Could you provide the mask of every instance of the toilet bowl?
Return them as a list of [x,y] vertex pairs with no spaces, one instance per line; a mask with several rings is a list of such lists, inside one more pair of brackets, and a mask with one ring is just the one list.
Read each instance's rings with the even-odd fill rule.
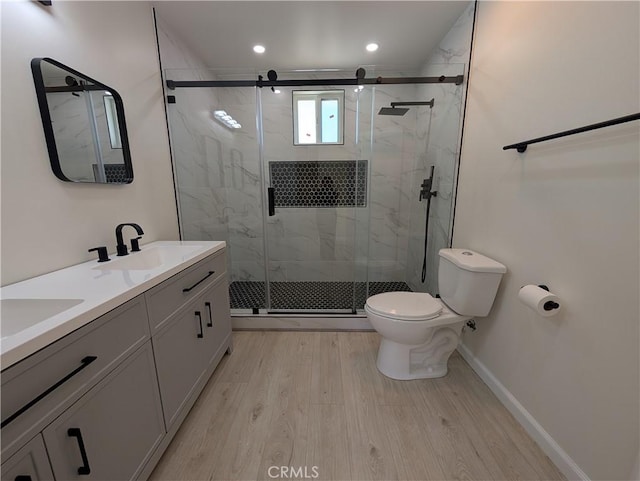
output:
[[506,270],[505,266],[487,257],[467,249],[440,249],[439,279],[440,299],[434,298],[429,293],[411,292],[389,292],[368,297],[365,306],[365,311],[372,326],[382,336],[376,364],[379,371],[391,379],[406,380],[442,377],[447,374],[448,359],[457,346],[463,325],[473,317],[486,316],[491,308],[501,279]]

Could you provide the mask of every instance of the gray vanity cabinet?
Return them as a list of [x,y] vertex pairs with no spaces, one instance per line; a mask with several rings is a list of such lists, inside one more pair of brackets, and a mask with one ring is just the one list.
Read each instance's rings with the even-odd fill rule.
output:
[[153,337],[153,342],[159,383],[167,430],[187,412],[214,368],[229,346],[231,329],[228,305],[228,290],[226,278],[222,277],[176,313]]
[[53,481],[54,478],[50,466],[42,436],[39,434],[19,450],[1,466],[2,479],[9,481]]
[[172,320],[153,336],[153,341],[159,385],[163,403],[163,407],[167,430],[175,423],[179,415],[191,396],[195,391],[205,371],[204,356],[204,327],[199,299],[189,303],[182,310],[174,315]]
[[230,312],[227,306],[229,306],[229,292],[226,279],[222,279],[207,289],[202,296],[204,332],[204,338],[207,346],[205,352],[207,366],[212,364],[216,364],[229,345],[229,353],[231,350],[230,345],[226,342],[231,331],[231,325]]
[[153,355],[150,342],[126,360],[44,430],[43,433],[56,480],[90,479],[101,480],[129,480],[137,478],[165,434],[156,381]]
[[2,480],[96,480],[121,481],[147,478],[194,403],[225,352],[231,350],[231,331],[225,253],[223,249],[207,257],[12,366],[2,371],[1,438]]

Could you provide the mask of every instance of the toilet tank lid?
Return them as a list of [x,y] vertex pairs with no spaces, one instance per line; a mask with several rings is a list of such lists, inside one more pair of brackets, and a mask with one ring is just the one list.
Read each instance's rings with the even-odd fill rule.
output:
[[447,249],[442,249],[438,252],[440,256],[450,261],[460,268],[468,271],[477,272],[504,273],[507,271],[506,266],[492,259],[469,249],[449,248]]

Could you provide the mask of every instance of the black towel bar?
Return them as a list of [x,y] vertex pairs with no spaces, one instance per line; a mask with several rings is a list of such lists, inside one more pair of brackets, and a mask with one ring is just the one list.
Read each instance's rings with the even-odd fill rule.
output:
[[574,129],[565,131],[550,135],[516,143],[509,145],[503,147],[503,150],[514,149],[521,153],[526,151],[528,145],[554,139],[571,135],[597,129],[619,124],[640,119],[640,113],[637,113],[598,123]]

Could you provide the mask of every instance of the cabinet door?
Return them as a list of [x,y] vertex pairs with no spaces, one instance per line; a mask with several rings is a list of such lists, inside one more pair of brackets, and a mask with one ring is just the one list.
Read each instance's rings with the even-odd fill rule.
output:
[[150,342],[147,342],[143,347],[126,360],[115,370],[88,392],[43,431],[45,441],[56,480],[84,479],[89,480],[130,480],[136,478],[165,434]]
[[210,287],[203,295],[203,309],[205,325],[205,331],[204,335],[206,343],[206,351],[205,356],[208,365],[221,357],[220,349],[226,350],[228,346],[228,338],[231,332],[231,327],[229,301],[228,286],[227,286],[226,278]]
[[39,433],[38,435],[18,451],[1,466],[2,475],[2,479],[8,481],[33,481],[54,480],[42,437]]
[[206,321],[200,296],[181,311],[157,333],[152,337],[163,409],[166,423],[167,431],[174,423],[196,387],[206,368],[204,353]]

